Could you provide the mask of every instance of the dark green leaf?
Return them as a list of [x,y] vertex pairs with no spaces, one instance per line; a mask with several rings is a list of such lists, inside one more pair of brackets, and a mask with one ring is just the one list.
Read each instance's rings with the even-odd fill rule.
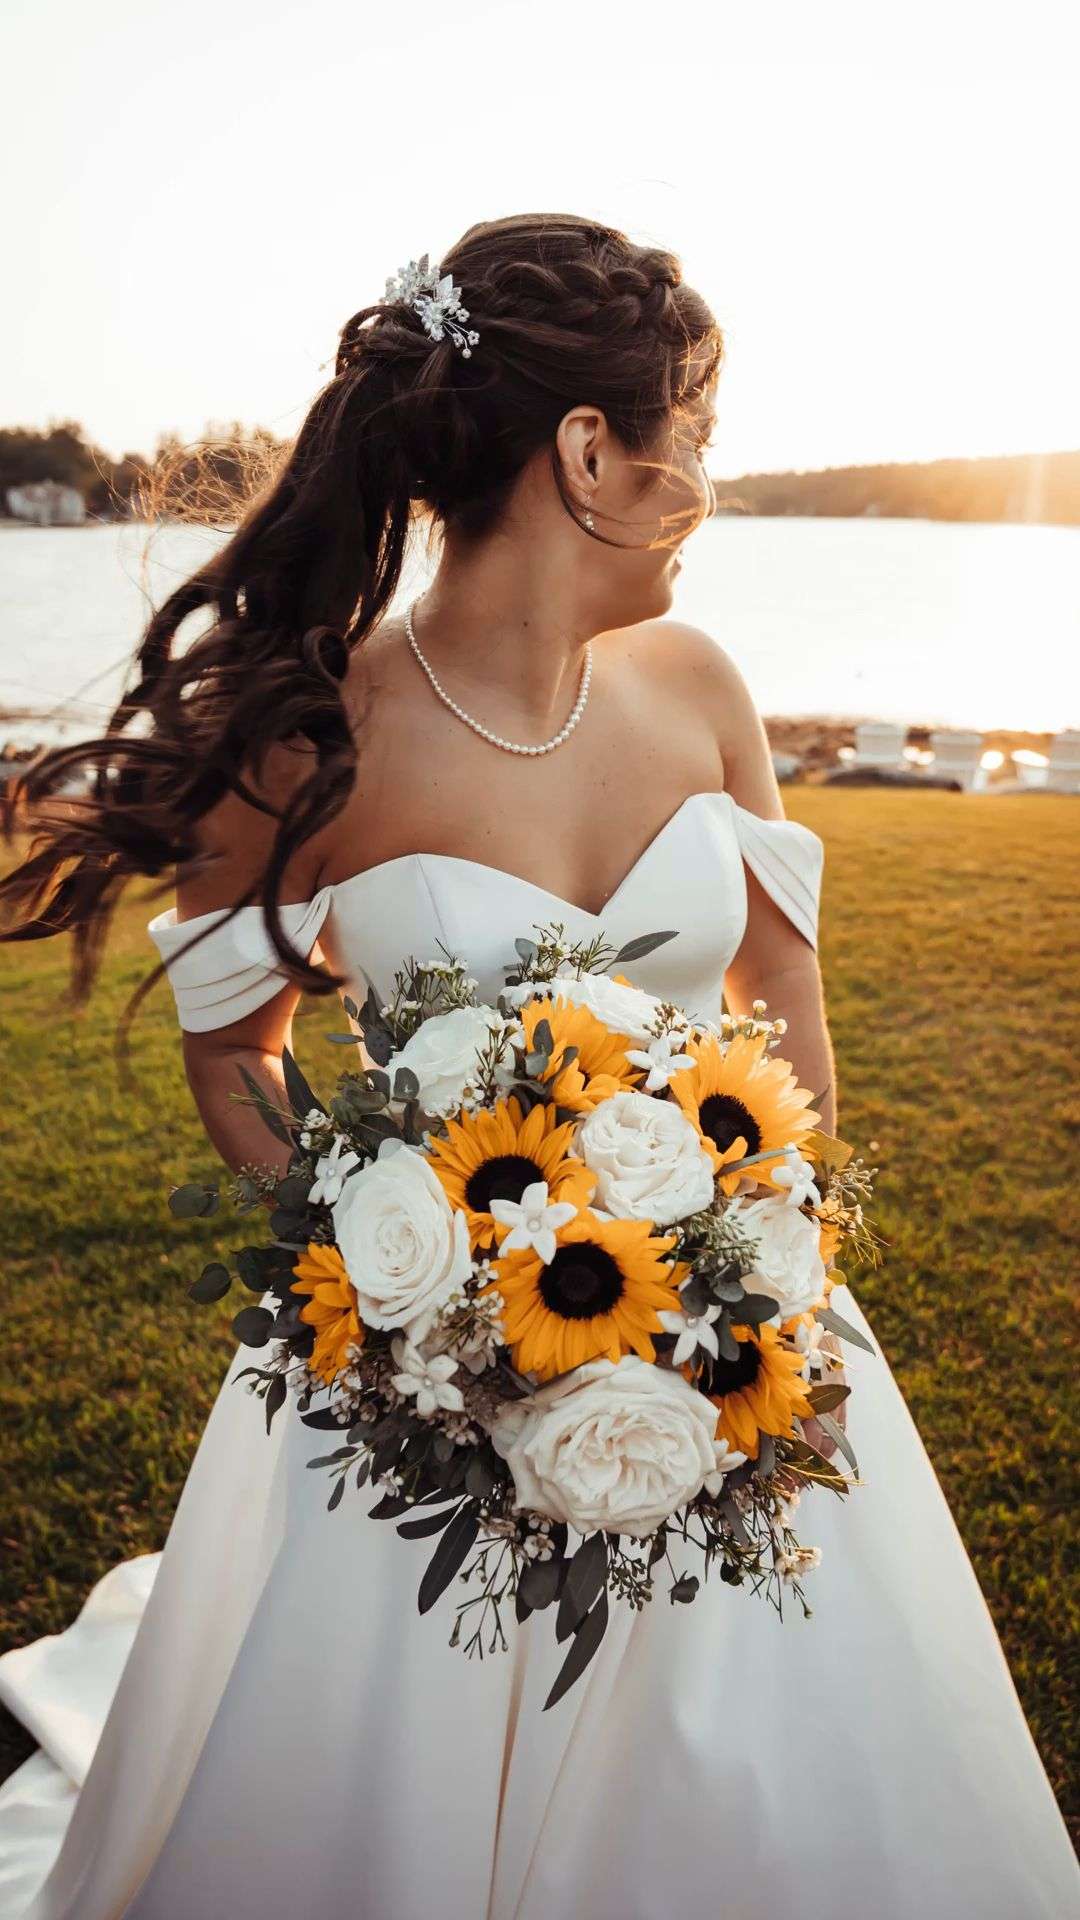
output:
[[276,1207],[292,1213],[301,1214],[306,1210],[311,1183],[309,1174],[290,1174],[280,1180],[276,1188],[274,1197]]
[[378,1519],[396,1519],[403,1513],[413,1510],[414,1503],[402,1493],[394,1494],[388,1493],[383,1495],[369,1511],[368,1517]]
[[395,1072],[393,1082],[393,1096],[396,1100],[403,1101],[416,1099],[419,1094],[419,1081],[417,1075],[410,1069],[403,1066],[398,1066]]
[[175,1218],[188,1219],[210,1216],[216,1212],[219,1204],[219,1190],[197,1183],[189,1183],[173,1190],[168,1197],[169,1208]]
[[525,966],[531,965],[536,956],[538,949],[535,943],[525,938],[516,938],[514,942],[515,951]]
[[360,1046],[363,1036],[350,1032],[348,1033],[331,1033],[324,1036],[332,1044]]
[[607,1567],[607,1552],[605,1536],[599,1531],[586,1539],[572,1557],[566,1582],[561,1598],[556,1637],[561,1641],[574,1632],[605,1584]]
[[610,964],[611,968],[622,963],[635,961],[646,956],[662,945],[677,937],[678,929],[645,935],[634,938],[619,950]]
[[423,1513],[420,1517],[399,1523],[397,1531],[403,1538],[420,1538],[432,1535],[442,1530],[453,1519],[456,1508],[450,1504],[432,1511]]
[[761,1431],[759,1435],[759,1445],[756,1466],[756,1470],[762,1478],[767,1478],[774,1472],[776,1463],[776,1452],[774,1436]]
[[308,1427],[320,1431],[346,1430],[347,1421],[343,1422],[337,1409],[332,1407],[325,1407],[301,1415],[302,1422]]
[[559,1562],[553,1557],[545,1561],[532,1560],[520,1577],[519,1592],[531,1610],[541,1610],[552,1604],[556,1597],[559,1581]]
[[816,1415],[834,1410],[838,1406],[850,1395],[850,1386],[837,1382],[823,1382],[808,1389],[807,1396]]
[[534,1050],[550,1058],[554,1044],[553,1034],[549,1022],[546,1017],[539,1021],[534,1029],[532,1038]]
[[844,1429],[831,1413],[815,1409],[815,1417],[823,1431],[827,1433],[854,1472],[858,1474],[858,1464],[855,1452]]
[[268,1387],[264,1402],[266,1417],[266,1430],[269,1435],[273,1417],[285,1401],[287,1394],[287,1387],[284,1375],[276,1374]]
[[467,1492],[476,1499],[483,1499],[492,1491],[496,1483],[496,1476],[489,1461],[482,1450],[471,1456],[466,1467],[465,1484]]
[[347,1014],[351,1019],[358,1020],[360,1011],[355,1001],[349,995],[342,995],[342,1004]]
[[816,1315],[817,1320],[829,1330],[869,1353],[874,1354],[875,1350],[862,1333],[846,1321],[832,1308],[817,1308]]
[[319,1469],[329,1465],[335,1465],[355,1457],[355,1449],[346,1444],[329,1454],[310,1459],[305,1463],[308,1470]]
[[734,1362],[739,1359],[740,1346],[732,1331],[728,1314],[723,1312],[714,1326],[718,1337],[719,1354],[727,1361]]
[[445,1530],[421,1581],[418,1596],[419,1613],[428,1611],[461,1569],[476,1540],[479,1529],[478,1517],[470,1505],[463,1505]]
[[189,1297],[201,1303],[210,1303],[223,1297],[228,1291],[231,1285],[231,1277],[227,1268],[219,1263],[211,1263],[204,1268],[198,1278],[188,1288]]
[[681,1603],[686,1604],[692,1602],[698,1591],[700,1583],[697,1576],[684,1575],[671,1587],[669,1597],[672,1603]]
[[773,1298],[765,1294],[747,1293],[731,1310],[732,1320],[739,1324],[755,1326],[775,1317],[778,1311],[778,1302]]
[[271,1264],[267,1258],[268,1249],[247,1246],[234,1251],[232,1256],[241,1282],[249,1290],[256,1293],[261,1293],[266,1290],[268,1272]]
[[274,1317],[269,1310],[251,1306],[242,1309],[233,1317],[232,1330],[237,1339],[245,1344],[257,1347],[265,1345],[269,1339]]
[[580,1676],[598,1649],[608,1624],[608,1603],[606,1589],[601,1592],[590,1613],[580,1622],[563,1665],[545,1702],[545,1711],[557,1703]]
[[336,1483],[327,1502],[327,1511],[333,1512],[340,1503],[343,1496],[345,1484],[345,1477],[341,1476]]
[[260,1086],[246,1068],[239,1066],[238,1071],[249,1096],[254,1103],[268,1129],[275,1138],[287,1145],[292,1146],[290,1131],[271,1101],[265,1089]]
[[312,1109],[325,1113],[326,1109],[313,1092],[287,1046],[283,1047],[281,1056],[285,1086],[293,1112],[298,1120],[303,1120]]

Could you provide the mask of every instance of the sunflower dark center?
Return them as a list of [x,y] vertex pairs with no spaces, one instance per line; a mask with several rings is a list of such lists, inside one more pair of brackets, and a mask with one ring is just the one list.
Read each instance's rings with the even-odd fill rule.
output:
[[739,1341],[739,1354],[737,1360],[728,1360],[721,1356],[709,1361],[709,1384],[706,1390],[712,1395],[721,1396],[738,1391],[753,1384],[759,1373],[761,1365],[761,1350],[754,1340]]
[[492,1200],[497,1199],[519,1203],[526,1188],[545,1177],[538,1165],[526,1155],[507,1154],[493,1157],[485,1161],[470,1175],[465,1187],[465,1193],[468,1204],[476,1212],[488,1212]]
[[617,1262],[603,1247],[591,1242],[583,1241],[557,1247],[554,1260],[543,1268],[540,1283],[541,1295],[550,1311],[569,1319],[584,1319],[610,1311],[621,1297],[624,1289],[623,1277]]
[[738,1137],[743,1136],[747,1142],[747,1155],[760,1151],[762,1140],[761,1131],[754,1117],[742,1102],[730,1094],[714,1094],[707,1097],[700,1105],[699,1117],[702,1133],[710,1139],[719,1151],[726,1152]]

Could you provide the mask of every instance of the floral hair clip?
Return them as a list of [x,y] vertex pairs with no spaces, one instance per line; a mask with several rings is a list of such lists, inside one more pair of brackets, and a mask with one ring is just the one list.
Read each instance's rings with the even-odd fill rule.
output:
[[470,357],[472,345],[478,343],[479,335],[476,330],[466,330],[459,324],[468,320],[470,314],[460,303],[460,288],[454,285],[451,273],[440,277],[440,268],[430,266],[426,252],[418,261],[411,261],[394,276],[387,279],[385,301],[406,303],[419,314],[426,331],[438,342],[447,332],[464,357]]

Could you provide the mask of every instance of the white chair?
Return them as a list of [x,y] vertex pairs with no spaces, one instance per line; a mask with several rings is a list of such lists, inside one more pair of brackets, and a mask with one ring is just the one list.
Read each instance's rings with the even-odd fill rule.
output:
[[1046,787],[1049,763],[1047,756],[1030,749],[1015,749],[1012,756],[1015,777],[1023,789],[1040,789]]
[[1066,729],[1056,735],[1051,744],[1048,761],[1046,783],[1047,788],[1057,792],[1080,793],[1080,730]]
[[854,756],[847,764],[859,767],[895,771],[905,771],[908,765],[903,756],[908,729],[900,723],[884,721],[867,721],[856,723]]
[[981,766],[983,751],[983,737],[981,733],[943,730],[931,733],[930,743],[934,756],[931,770],[935,776],[958,781],[965,791],[980,791],[986,788],[988,781],[987,770]]

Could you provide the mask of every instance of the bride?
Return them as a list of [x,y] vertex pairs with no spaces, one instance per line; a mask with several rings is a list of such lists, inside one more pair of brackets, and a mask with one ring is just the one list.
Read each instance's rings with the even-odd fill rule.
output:
[[[241,1066],[275,1089],[301,990],[387,991],[402,959],[450,949],[493,998],[517,937],[559,920],[572,937],[678,931],[635,969],[640,985],[704,1015],[765,1000],[788,1018],[790,1060],[833,1131],[837,1097],[816,952],[823,843],[783,813],[762,725],[739,673],[713,639],[668,617],[681,544],[714,505],[702,464],[724,343],[673,256],[582,218],[542,214],[473,226],[433,271],[415,262],[343,328],[334,377],[317,398],[281,474],[225,547],[154,616],[109,739],[52,754],[27,783],[40,812],[76,765],[99,772],[93,802],[54,811],[34,856],[4,886],[22,937],[74,928],[79,985],[87,986],[110,911],[129,876],[177,871],[177,906],[150,923],[176,998],[187,1072],[210,1138],[230,1167],[267,1159],[268,1139],[251,1107],[235,1102]],[[917,1432],[881,1355],[860,1365],[850,1423],[866,1482],[845,1504],[807,1494],[806,1537],[824,1549],[807,1621],[710,1580],[693,1607],[618,1608],[589,1672],[555,1709],[541,1709],[563,1655],[544,1620],[518,1628],[510,1652],[472,1663],[446,1647],[452,1599],[420,1617],[414,1595],[424,1549],[350,1511],[327,1514],[322,1481],[305,1470],[320,1441],[287,1409],[267,1436],[260,1406],[232,1382],[241,1353],[212,1409],[164,1550],[112,1568],[70,1628],[0,1659],[0,1692],[41,1744],[0,1792],[0,1917],[10,1920],[289,1920],[335,1912],[377,1920],[660,1920],[670,1912],[813,1920],[1058,1920],[1080,1912],[1080,1877],[978,1585]],[[402,615],[393,609],[411,529],[426,523],[440,539],[433,585]],[[170,644],[188,614],[208,608],[212,621],[177,659]]]

